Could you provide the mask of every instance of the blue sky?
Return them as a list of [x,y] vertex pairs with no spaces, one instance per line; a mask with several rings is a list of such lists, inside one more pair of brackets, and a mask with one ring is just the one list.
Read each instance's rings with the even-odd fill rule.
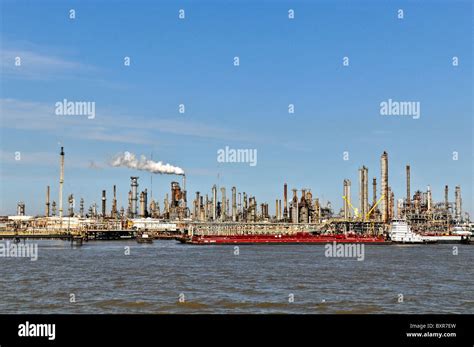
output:
[[[150,188],[150,174],[106,165],[111,157],[122,150],[142,154],[186,169],[189,201],[196,190],[208,194],[214,183],[256,195],[258,203],[268,201],[273,212],[275,198],[281,198],[284,181],[292,188],[311,188],[314,195],[331,202],[337,211],[342,205],[342,180],[349,177],[353,185],[353,199],[356,204],[358,168],[365,164],[369,169],[369,177],[380,177],[380,155],[385,149],[389,154],[389,182],[397,199],[405,196],[405,164],[412,166],[412,191],[431,185],[435,200],[442,200],[444,184],[450,185],[450,200],[454,200],[454,185],[462,185],[464,209],[473,214],[472,2],[468,1],[436,1],[425,3],[410,1],[207,1],[79,1],[51,1],[31,2],[2,0],[1,5],[1,197],[0,214],[14,214],[17,201],[26,201],[27,214],[43,213],[45,185],[51,185],[53,199],[57,201],[59,142],[66,148],[65,195],[73,192],[76,198],[84,197],[87,205],[100,201],[101,190],[117,185],[120,204],[125,206],[130,176],[138,173],[140,188]],[[379,104],[389,99],[403,101],[418,101],[421,105],[421,119],[380,115]],[[54,115],[54,104],[64,99],[75,101],[92,101],[96,103],[96,118]],[[225,147],[258,149],[258,164],[253,168],[245,163],[217,163],[217,150]],[[153,176],[153,194],[161,202],[175,176]],[[14,67],[15,56],[22,56],[22,67]],[[178,9],[185,9],[186,20],[178,19]],[[69,9],[76,9],[76,20],[69,20]],[[295,20],[288,20],[288,9],[295,9]],[[351,59],[348,68],[341,65],[344,55]],[[124,56],[131,57],[131,67],[123,66]],[[186,104],[185,115],[177,112],[180,103]],[[398,8],[404,9],[404,20],[397,19]],[[459,66],[452,67],[452,56],[459,57]],[[234,55],[240,57],[240,67],[233,66]],[[289,103],[295,104],[295,114],[288,114]],[[343,161],[343,151],[349,151],[349,161]],[[459,152],[459,160],[452,160],[453,151]],[[21,152],[21,160],[15,161],[16,151]]]

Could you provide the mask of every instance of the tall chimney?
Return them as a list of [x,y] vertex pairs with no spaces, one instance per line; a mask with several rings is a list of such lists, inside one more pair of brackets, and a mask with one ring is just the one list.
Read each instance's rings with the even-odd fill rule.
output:
[[217,219],[217,189],[216,185],[213,185],[212,190],[213,199],[212,202],[212,215],[213,221],[216,221]]
[[186,182],[186,177],[187,176],[183,175],[182,183],[183,185],[182,192],[183,206],[186,211],[187,203],[187,199]]
[[106,190],[102,190],[102,218],[105,218],[106,216]]
[[248,204],[247,195],[244,191],[243,196],[243,204],[242,213],[242,217],[244,221],[248,221],[247,220]]
[[449,190],[448,192],[448,185],[446,185],[445,188],[445,208],[447,215],[448,213],[449,207],[448,194]]
[[409,211],[411,207],[411,203],[410,182],[410,165],[406,165],[406,187],[407,193],[406,202],[407,210]]
[[288,218],[288,209],[287,202],[288,204],[287,193],[287,183],[285,183],[284,186],[284,206],[283,217],[286,221]]
[[226,191],[225,187],[222,187],[220,188],[222,197],[221,208],[221,220],[225,221],[226,217]]
[[68,215],[69,217],[73,217],[74,215],[74,199],[73,194],[70,194],[68,198],[69,208]]
[[169,200],[168,193],[166,193],[164,201],[164,210],[167,215],[170,211]]
[[347,199],[347,181],[345,178],[343,181],[343,208],[344,218],[347,219],[348,217],[348,213],[347,203],[345,199]]
[[[198,208],[199,220],[205,220],[205,208],[201,208],[201,206],[204,206],[204,200],[203,196],[200,196],[200,199]],[[207,199],[207,194],[206,197]]]
[[455,189],[455,210],[456,220],[459,222],[462,218],[462,203],[461,192],[461,188],[460,186],[456,186]]
[[364,186],[363,188],[364,182],[364,176],[363,178],[364,173],[363,168],[359,168],[358,172],[359,174],[359,212],[362,216],[363,215],[364,207]]
[[137,214],[137,210],[138,190],[138,179],[139,177],[132,176],[131,178],[130,176],[131,182],[131,193],[132,191],[131,198],[131,216],[132,218],[136,218]]
[[236,186],[232,187],[232,221],[235,222],[236,222],[237,218],[237,201],[236,190]]
[[293,195],[291,211],[291,215],[292,223],[298,223],[299,221],[299,210],[297,193],[297,189],[293,189]]
[[127,213],[127,217],[131,218],[133,217],[132,214],[132,192],[133,191],[129,190],[128,197],[128,202]]
[[373,206],[375,206],[377,202],[377,192],[376,194],[377,188],[377,180],[374,176],[373,181]]
[[278,203],[278,199],[276,199],[275,204],[275,217],[277,221],[279,218]]
[[46,193],[45,216],[48,217],[50,216],[50,187],[48,184],[46,191]]
[[389,194],[390,198],[389,203],[389,219],[395,218],[394,217],[394,194],[389,186]]
[[195,220],[199,220],[200,210],[200,192],[198,191],[197,190],[194,205],[194,218]]
[[359,207],[360,211],[359,211],[362,217],[362,219],[365,219],[365,217],[368,212],[368,171],[367,167],[363,166],[359,170]]
[[61,146],[60,157],[60,171],[59,190],[59,216],[62,221],[63,213],[63,194],[64,174],[64,155],[65,155],[63,146],[62,148]]
[[112,209],[111,214],[112,218],[116,218],[117,216],[118,210],[117,212],[117,207],[116,190],[116,185],[113,185],[113,196]]
[[145,189],[144,192],[144,216],[145,218],[149,216],[148,207],[147,209],[148,203],[148,196],[147,189]]
[[204,220],[206,221],[208,220],[208,216],[209,202],[208,194],[207,193],[205,197],[204,214]]
[[143,190],[140,194],[140,201],[139,216],[142,218],[146,218],[147,216],[146,206],[147,204],[147,195],[146,188],[144,192]]
[[369,211],[369,205],[368,200],[369,202],[368,195],[368,168],[364,166],[363,167],[363,186],[364,200],[363,202],[364,206],[363,215],[363,219],[365,219],[367,214]]
[[84,210],[84,200],[82,197],[80,200],[80,217],[83,218],[85,217]]
[[384,151],[381,157],[381,194],[383,195],[382,204],[382,221],[386,224],[389,220],[389,198],[390,200],[388,189],[388,155],[386,151]]

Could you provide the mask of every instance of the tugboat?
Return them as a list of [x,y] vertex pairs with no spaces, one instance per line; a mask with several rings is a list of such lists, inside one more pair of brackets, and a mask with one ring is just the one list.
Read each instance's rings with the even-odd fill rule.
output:
[[153,243],[153,238],[148,234],[144,232],[138,234],[137,235],[136,239],[137,243],[146,243],[150,244]]
[[417,244],[436,243],[438,240],[431,240],[419,234],[412,232],[407,222],[403,220],[393,220],[391,224],[391,229],[389,234],[390,238],[393,243],[412,244]]

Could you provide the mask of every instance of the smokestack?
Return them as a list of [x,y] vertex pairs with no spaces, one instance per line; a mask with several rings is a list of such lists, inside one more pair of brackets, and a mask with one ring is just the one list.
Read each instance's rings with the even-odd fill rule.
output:
[[187,176],[183,175],[182,182],[183,186],[182,190],[182,194],[183,206],[186,211],[187,204],[187,200],[186,183],[186,177]]
[[80,216],[81,218],[85,217],[84,212],[84,200],[82,197],[80,200]]
[[455,189],[455,208],[456,220],[459,222],[462,218],[462,203],[461,192],[461,188],[460,186],[456,186]]
[[48,184],[46,191],[46,193],[45,216],[48,217],[50,216],[50,187]]
[[222,199],[221,204],[221,219],[223,222],[226,218],[226,191],[225,187],[221,187],[220,189],[221,191],[221,195]]
[[63,193],[64,173],[64,155],[65,155],[63,146],[62,148],[61,146],[60,157],[60,171],[59,190],[59,216],[62,220],[63,214]]
[[236,186],[232,187],[232,218],[233,222],[236,222],[237,218],[237,201],[236,190]]
[[363,192],[364,198],[363,202],[364,206],[363,215],[363,219],[365,219],[367,214],[369,211],[369,205],[368,200],[369,202],[368,195],[368,168],[364,166],[363,167]]
[[102,218],[105,218],[106,216],[106,190],[102,190]]
[[169,201],[168,193],[166,193],[164,201],[164,210],[167,215],[170,212]]
[[140,212],[139,216],[142,218],[146,218],[148,214],[147,211],[147,189],[146,189],[140,193]]
[[377,187],[377,181],[375,177],[373,179],[373,206],[375,206],[377,202],[377,193],[376,195]]
[[316,198],[315,201],[316,220],[316,222],[320,222],[319,221],[321,217],[321,211],[319,199],[320,198]]
[[137,210],[138,190],[138,179],[139,177],[132,176],[131,178],[130,176],[131,182],[131,193],[132,191],[131,198],[131,217],[134,218],[137,216]]
[[388,155],[386,151],[384,151],[381,157],[381,194],[383,195],[382,204],[382,221],[386,224],[389,220],[389,198],[390,200],[388,189]]
[[217,219],[217,189],[216,185],[213,185],[212,190],[213,197],[212,206],[212,215],[213,221],[216,221]]
[[73,194],[70,194],[68,198],[69,208],[68,215],[69,217],[73,217],[74,215],[74,199]]
[[348,217],[348,208],[347,203],[345,199],[347,199],[347,181],[345,178],[343,181],[343,208],[344,218],[347,219]]
[[447,215],[449,210],[448,194],[448,185],[446,185],[445,188],[445,208]]
[[275,217],[277,221],[279,218],[278,203],[278,199],[276,199],[275,204],[276,202],[275,207]]
[[410,184],[411,186],[410,179],[410,165],[406,165],[406,187],[407,193],[406,202],[407,210],[409,211],[411,207],[411,201]]
[[130,218],[132,218],[132,192],[133,191],[129,190],[128,197],[128,201],[127,216]]
[[149,215],[148,208],[147,210],[148,202],[148,196],[147,189],[145,189],[144,192],[144,217],[148,217]]
[[393,219],[394,217],[394,194],[389,186],[389,194],[390,198],[389,203],[389,219]]
[[194,205],[194,218],[195,220],[199,220],[200,210],[200,192],[198,191],[197,190]]
[[204,221],[207,221],[208,220],[208,216],[209,202],[208,194],[207,193],[205,198],[204,213]]
[[156,218],[156,214],[157,208],[155,200],[151,199],[150,208],[150,214],[152,218]]
[[113,198],[112,209],[111,214],[112,218],[116,218],[117,216],[117,207],[116,190],[116,185],[113,185]]
[[359,213],[362,214],[363,214],[363,208],[364,210],[363,201],[363,195],[364,191],[363,186],[364,179],[363,178],[363,169],[361,168],[360,167],[358,171],[359,175]]
[[279,199],[278,202],[278,220],[281,220],[282,218],[282,208],[281,199]]
[[359,170],[359,205],[360,213],[362,217],[362,219],[365,219],[365,217],[368,212],[368,171],[367,167],[363,166]]
[[247,198],[247,195],[244,191],[243,196],[243,204],[242,217],[244,221],[247,221],[248,202]]
[[293,195],[291,211],[291,215],[292,223],[298,223],[299,219],[298,211],[299,207],[298,204],[297,189],[293,189]]
[[205,205],[203,205],[203,196],[200,196],[200,199],[198,208],[199,220],[205,220],[205,208],[200,208]]
[[284,213],[284,219],[286,220],[288,219],[288,215],[287,196],[287,183],[285,183],[284,186],[284,210],[283,215]]

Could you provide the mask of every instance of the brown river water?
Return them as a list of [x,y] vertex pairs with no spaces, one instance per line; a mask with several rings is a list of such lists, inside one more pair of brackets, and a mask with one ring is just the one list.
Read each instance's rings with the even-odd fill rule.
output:
[[[239,246],[237,255],[234,246],[204,246],[182,245],[174,241],[156,241],[152,244],[139,244],[131,241],[91,241],[80,247],[71,247],[70,243],[62,241],[38,241],[38,259],[0,257],[0,313],[118,313],[191,313],[293,313],[297,314],[366,313],[474,313],[474,245],[365,245],[363,261],[353,258],[325,257],[325,245],[253,245]],[[453,247],[457,247],[458,254],[453,256]]]

